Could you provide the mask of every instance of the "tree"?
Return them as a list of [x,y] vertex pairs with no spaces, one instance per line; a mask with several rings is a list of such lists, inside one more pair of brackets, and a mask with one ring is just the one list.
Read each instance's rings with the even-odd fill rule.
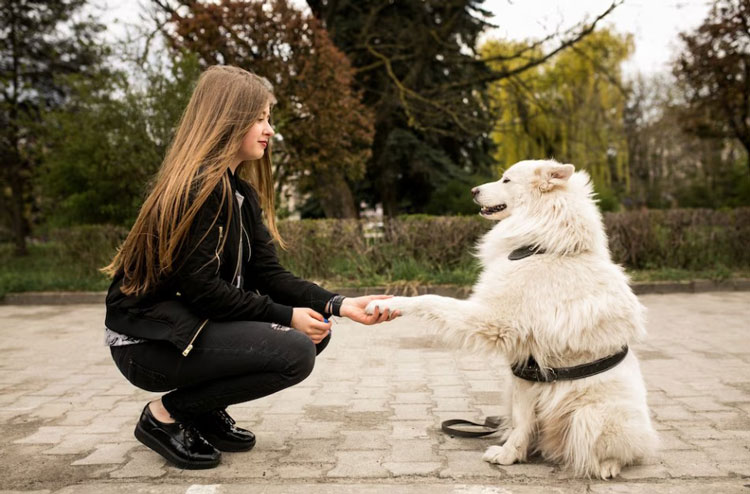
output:
[[159,168],[180,116],[185,107],[200,72],[196,58],[188,56],[179,58],[171,67],[132,64],[133,71],[145,76],[143,87],[139,87],[123,70],[84,77],[78,75],[70,76],[67,83],[71,90],[70,98],[61,107],[44,115],[46,146],[38,176],[43,198],[41,206],[49,223],[60,225],[106,223],[130,226],[136,217],[146,193],[145,186]]
[[239,66],[264,76],[273,83],[278,102],[273,112],[274,126],[283,139],[275,141],[274,157],[278,184],[294,179],[303,191],[312,191],[328,217],[357,217],[358,209],[349,182],[359,181],[364,174],[372,137],[372,113],[359,102],[359,94],[351,88],[353,73],[346,57],[331,42],[317,20],[291,6],[286,0],[274,0],[269,2],[225,0],[215,3],[190,1],[174,2],[155,0],[162,11],[169,14],[166,33],[173,47],[196,52],[204,65],[225,63]]
[[44,147],[40,141],[38,123],[44,113],[58,107],[66,101],[69,89],[57,76],[64,74],[85,74],[97,69],[109,51],[96,37],[104,28],[90,17],[82,17],[80,13],[87,0],[0,0],[0,159],[2,166],[0,173],[0,204],[9,217],[2,219],[10,223],[15,243],[16,254],[26,254],[26,236],[30,233],[31,187],[32,174],[39,161],[39,151]]
[[[690,109],[685,119],[686,127],[699,136],[711,138],[732,137],[738,139],[746,151],[746,158],[750,156],[750,0],[717,0],[704,22],[693,32],[680,34],[684,47],[674,66],[674,74],[685,90]],[[747,159],[748,172],[750,173],[750,159]]]
[[510,70],[504,66],[505,57],[497,57],[492,68],[475,52],[477,39],[486,27],[489,13],[482,8],[483,0],[401,0],[397,2],[374,0],[306,0],[315,16],[323,21],[336,45],[347,54],[356,70],[356,83],[364,92],[364,103],[375,110],[376,119],[371,165],[367,168],[370,200],[382,202],[386,214],[391,215],[401,212],[421,212],[430,201],[430,196],[442,185],[472,173],[489,174],[491,145],[486,83],[506,78],[535,66],[586,36],[600,19],[614,8],[614,4],[590,25],[577,27],[562,35],[553,48],[532,59],[526,49],[509,55],[508,59],[524,60]]
[[335,2],[307,1],[316,17],[323,21],[337,46],[346,53],[356,69],[356,83],[364,92],[363,102],[375,112],[375,133],[366,186],[363,191],[371,202],[382,202],[385,214],[391,216],[399,212],[421,212],[430,201],[431,194],[438,187],[477,170],[487,169],[489,145],[486,106],[483,101],[483,84],[475,84],[449,91],[440,91],[441,86],[456,80],[464,74],[486,75],[486,67],[476,62],[474,51],[477,37],[487,25],[484,19],[487,13],[481,9],[482,0],[455,0],[447,2],[412,0],[385,2],[373,0]]
[[750,204],[750,177],[745,171],[744,152],[736,139],[724,138],[705,139],[686,129],[684,123],[688,106],[680,87],[668,74],[659,74],[648,78],[640,76],[633,81],[624,114],[631,181],[631,187],[628,195],[630,206],[655,208],[676,207],[736,207]]
[[[602,205],[606,210],[617,207],[617,196],[622,196],[628,188],[628,150],[623,125],[623,113],[628,91],[623,84],[620,66],[633,50],[631,37],[602,29],[591,34],[571,48],[542,64],[492,84],[491,89],[493,111],[497,119],[492,135],[497,147],[495,158],[502,168],[523,159],[536,158],[554,158],[588,170],[597,186]],[[495,41],[487,41],[481,51],[483,58],[507,57],[524,49],[525,43]],[[539,48],[526,47],[530,57],[540,57]],[[524,60],[518,59],[513,63],[505,62],[505,70],[512,70]]]

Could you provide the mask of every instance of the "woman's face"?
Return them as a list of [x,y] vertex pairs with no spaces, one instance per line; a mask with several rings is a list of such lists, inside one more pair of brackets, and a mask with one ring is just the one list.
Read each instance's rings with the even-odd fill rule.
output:
[[270,124],[270,105],[266,105],[258,120],[253,124],[243,139],[238,155],[239,161],[256,160],[262,158],[271,138],[274,134],[274,131]]

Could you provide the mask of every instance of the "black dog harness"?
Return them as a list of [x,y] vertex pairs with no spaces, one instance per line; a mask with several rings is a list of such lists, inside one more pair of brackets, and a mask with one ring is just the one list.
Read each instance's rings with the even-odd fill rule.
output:
[[616,353],[589,363],[569,367],[553,368],[546,368],[544,373],[532,356],[529,358],[525,365],[521,364],[512,367],[513,375],[524,380],[536,382],[553,382],[563,380],[574,380],[589,377],[606,371],[616,366],[624,359],[628,352],[627,344],[622,350]]
[[[562,380],[574,380],[581,379],[602,373],[618,365],[626,356],[628,352],[628,347],[626,344],[619,352],[588,363],[569,367],[553,368],[547,368],[543,371],[531,355],[526,362],[511,367],[513,375],[524,380],[535,382],[554,382]],[[442,431],[454,437],[482,437],[498,431],[500,424],[500,417],[488,417],[483,424],[460,419],[447,420],[442,423]],[[530,246],[526,246],[515,250],[509,254],[508,259],[512,261],[523,259],[532,255],[545,253],[544,249],[536,249]],[[485,430],[469,431],[454,428],[456,425],[473,428],[478,427]]]

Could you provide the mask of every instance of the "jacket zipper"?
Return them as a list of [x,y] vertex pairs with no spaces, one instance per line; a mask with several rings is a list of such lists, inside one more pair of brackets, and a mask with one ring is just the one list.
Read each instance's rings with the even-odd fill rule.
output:
[[193,336],[188,345],[182,353],[182,355],[186,357],[190,352],[193,348],[193,344],[198,336],[201,332],[207,323],[208,323],[209,319],[205,319],[201,324],[196,332]]
[[216,273],[218,273],[220,269],[221,263],[221,259],[219,254],[219,250],[221,246],[221,244],[223,233],[223,228],[224,227],[220,226],[218,227],[219,231],[218,240],[217,246],[215,250],[215,256],[217,260],[217,268]]
[[233,277],[233,282],[237,282],[236,283],[237,288],[241,288],[241,277],[238,277],[240,270],[241,263],[243,259],[243,242],[242,238],[244,231],[244,226],[242,222],[241,209],[239,208],[240,234],[239,239],[238,254],[237,263]]

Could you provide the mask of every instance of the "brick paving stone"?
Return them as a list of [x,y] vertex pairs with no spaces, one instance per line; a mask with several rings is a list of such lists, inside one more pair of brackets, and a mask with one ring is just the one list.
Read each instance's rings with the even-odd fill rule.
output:
[[506,473],[515,477],[519,477],[536,478],[540,479],[545,478],[551,478],[555,470],[554,466],[544,463],[518,463],[505,468]]
[[95,449],[96,445],[106,441],[111,440],[111,436],[106,434],[93,434],[86,432],[77,432],[68,434],[63,438],[52,448],[42,451],[43,454],[51,455],[86,454]]
[[431,390],[434,397],[451,398],[457,398],[464,399],[468,398],[468,395],[465,386],[459,385],[430,385]]
[[435,453],[436,445],[431,439],[397,439],[391,441],[391,451],[386,457],[386,461],[395,462],[418,462],[422,461],[433,462],[439,459]]
[[629,480],[660,479],[669,478],[669,471],[662,463],[653,463],[649,464],[637,465],[625,468],[620,474],[623,479]]
[[410,404],[408,405],[392,405],[394,413],[390,420],[422,420],[429,416],[428,409],[432,407],[429,405],[419,404],[414,405]]
[[285,464],[276,466],[276,471],[281,478],[288,479],[315,479],[324,478],[327,472],[332,469],[335,465],[334,463],[327,463],[313,464],[306,463],[302,464]]
[[290,442],[291,450],[279,459],[280,462],[289,463],[314,463],[328,461],[333,457],[338,441],[323,439],[296,439]]
[[167,473],[167,468],[177,471],[180,471],[174,467],[166,467],[166,461],[156,453],[151,451],[135,451],[130,454],[130,460],[125,463],[123,467],[113,471],[109,475],[113,478],[155,478],[163,476]]
[[298,424],[298,431],[295,435],[295,440],[300,439],[333,439],[341,437],[340,431],[342,427],[342,422],[310,421],[312,420],[301,420]]
[[[57,308],[0,306],[0,348],[4,348],[0,381],[0,425],[12,433],[0,445],[6,457],[37,462],[42,482],[23,486],[40,489],[65,486],[68,478],[76,482],[62,492],[100,494],[132,492],[183,493],[191,486],[211,488],[218,494],[258,490],[271,494],[291,492],[330,493],[469,494],[551,492],[745,492],[750,470],[750,341],[747,337],[750,292],[688,295],[650,295],[640,297],[647,307],[650,334],[646,341],[632,346],[641,359],[654,426],[661,433],[662,447],[652,462],[623,469],[620,479],[608,482],[571,479],[569,473],[535,457],[528,463],[500,467],[481,461],[485,448],[500,441],[497,436],[481,439],[454,439],[440,432],[440,421],[451,418],[478,420],[501,413],[509,370],[500,358],[481,356],[441,346],[422,326],[405,318],[373,328],[338,321],[331,345],[319,358],[312,376],[299,385],[261,400],[230,407],[230,414],[257,434],[258,443],[252,452],[223,455],[222,465],[210,471],[186,471],[175,468],[133,439],[132,429],[145,403],[159,395],[136,389],[119,374],[100,338],[91,338],[91,328],[101,328],[103,307],[83,306]],[[52,481],[51,467],[59,470],[58,481]],[[20,488],[20,481],[11,479],[10,488]]]
[[676,405],[674,406],[652,406],[651,410],[658,420],[663,421],[695,420],[695,416],[689,409],[681,405]]
[[706,452],[698,450],[670,450],[662,452],[660,460],[666,467],[671,477],[717,477],[725,475],[725,472],[718,468],[716,463]]
[[459,478],[480,476],[501,479],[506,477],[505,473],[500,469],[482,460],[483,451],[446,451],[445,454],[447,467],[439,472],[439,476],[443,478]]
[[418,462],[403,462],[387,461],[383,463],[383,467],[396,477],[403,476],[423,476],[435,473],[443,466],[441,462],[426,462],[422,461]]
[[731,408],[718,402],[714,396],[698,396],[696,397],[682,397],[677,400],[687,405],[692,411],[730,411]]
[[384,412],[389,410],[389,399],[385,398],[369,399],[370,398],[362,399],[355,399],[351,400],[352,405],[349,409],[353,412]]
[[432,420],[401,420],[393,422],[392,437],[399,439],[410,439],[427,438],[435,428],[434,424]]
[[450,398],[436,397],[434,411],[439,412],[451,411],[452,412],[473,412],[477,409],[470,400],[458,398]]
[[337,445],[337,451],[348,450],[381,450],[390,449],[390,439],[391,433],[386,430],[375,430],[363,433],[362,431],[355,431],[344,430],[340,431],[345,440]]
[[326,477],[331,479],[340,478],[360,478],[389,477],[391,473],[382,466],[382,460],[385,455],[384,451],[347,451],[343,452],[336,452],[335,456],[337,460],[334,468],[327,472]]
[[74,465],[88,465],[111,464],[119,464],[124,463],[129,452],[134,448],[140,446],[140,443],[134,441],[132,442],[106,443],[100,443],[94,446],[96,450],[84,458],[75,461],[70,464]]
[[432,404],[432,398],[430,394],[426,392],[399,392],[394,394],[391,403],[396,405],[407,404]]
[[55,444],[60,442],[64,436],[80,429],[78,427],[68,426],[42,426],[33,434],[22,439],[13,442],[17,444]]

